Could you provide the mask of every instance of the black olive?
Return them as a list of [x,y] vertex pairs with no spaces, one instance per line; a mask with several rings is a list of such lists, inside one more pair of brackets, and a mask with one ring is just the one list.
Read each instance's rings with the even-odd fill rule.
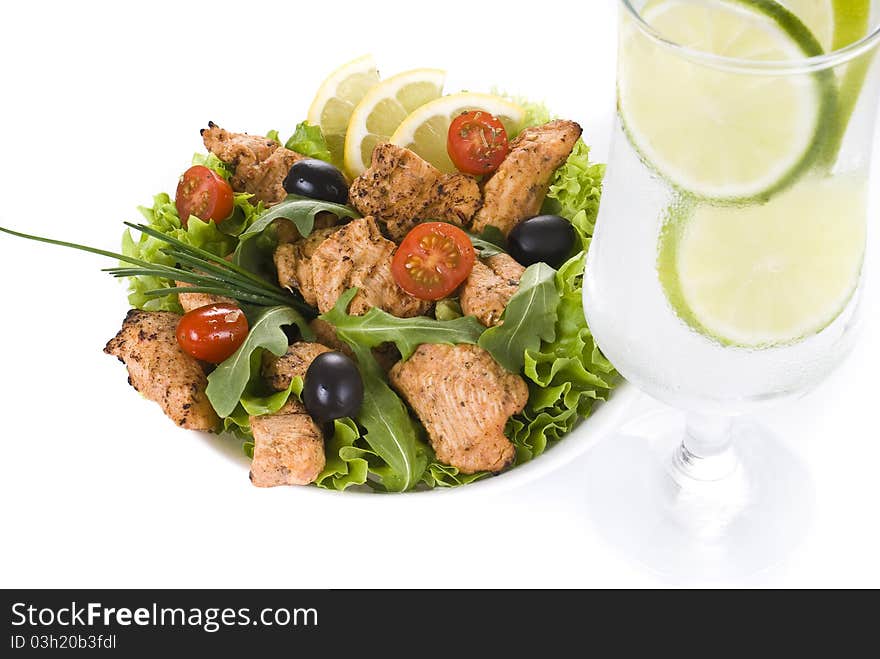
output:
[[576,237],[575,229],[569,221],[562,217],[554,215],[542,215],[523,221],[511,231],[508,237],[508,250],[510,255],[522,265],[527,267],[536,263],[543,262],[554,268],[561,266],[572,254]]
[[341,418],[354,416],[363,402],[364,392],[363,380],[355,363],[347,356],[338,352],[328,352],[320,355],[313,360],[306,373],[302,394],[303,403],[311,416],[317,421],[322,423]]
[[305,159],[297,162],[290,169],[283,183],[283,187],[287,193],[344,205],[348,203],[348,184],[341,171],[329,163],[316,159]]

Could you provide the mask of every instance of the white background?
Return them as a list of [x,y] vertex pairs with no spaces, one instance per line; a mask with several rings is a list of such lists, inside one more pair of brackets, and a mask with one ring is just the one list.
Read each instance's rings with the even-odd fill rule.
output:
[[[180,431],[125,384],[124,367],[100,351],[119,326],[127,306],[122,286],[98,270],[113,264],[96,257],[0,237],[0,280],[3,292],[0,328],[0,451],[0,586],[7,587],[510,587],[514,586],[649,587],[668,584],[613,554],[594,533],[587,516],[582,475],[590,454],[543,479],[508,493],[429,498],[336,496],[298,489],[257,490],[248,483],[246,463],[219,439]],[[598,159],[605,156],[614,89],[615,3],[611,0],[539,4],[446,2],[431,4],[408,2],[310,3],[15,3],[0,20],[0,145],[0,224],[116,250],[122,220],[139,219],[133,208],[161,190],[171,191],[192,153],[200,148],[198,130],[211,119],[233,130],[289,132],[304,115],[318,83],[331,69],[365,52],[373,52],[385,74],[417,66],[440,66],[450,71],[448,89],[487,89],[492,85],[549,101],[557,112],[580,121]],[[867,296],[864,336],[854,355],[818,390],[761,418],[806,464],[815,481],[817,509],[809,539],[784,566],[736,585],[797,586],[880,586],[880,435],[877,431],[880,299],[876,276]]]

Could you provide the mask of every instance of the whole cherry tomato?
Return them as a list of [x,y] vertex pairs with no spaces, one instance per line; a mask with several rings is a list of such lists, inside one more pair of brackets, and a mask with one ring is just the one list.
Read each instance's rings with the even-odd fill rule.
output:
[[184,351],[197,359],[214,364],[221,363],[230,357],[242,345],[248,334],[249,328],[246,316],[237,306],[229,304],[212,304],[195,309],[185,314],[178,323],[176,334],[178,343]]

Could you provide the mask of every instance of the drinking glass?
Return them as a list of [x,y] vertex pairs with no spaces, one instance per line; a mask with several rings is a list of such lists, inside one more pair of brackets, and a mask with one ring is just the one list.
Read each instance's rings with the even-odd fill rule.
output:
[[620,0],[617,115],[600,213],[587,264],[584,298],[587,318],[600,348],[626,379],[650,395],[684,412],[687,420],[661,413],[633,422],[629,434],[641,440],[608,442],[590,463],[590,495],[599,527],[616,546],[666,574],[720,576],[752,572],[780,560],[804,535],[813,488],[796,459],[745,417],[760,407],[808,392],[841,363],[854,341],[863,286],[872,170],[880,81],[878,58],[880,0],[852,0],[848,9],[828,0]]

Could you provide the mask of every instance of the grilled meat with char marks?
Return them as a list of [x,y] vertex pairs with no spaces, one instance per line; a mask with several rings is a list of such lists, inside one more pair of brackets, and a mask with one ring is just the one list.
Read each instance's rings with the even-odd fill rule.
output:
[[230,132],[209,121],[209,127],[201,131],[205,147],[225,163],[233,166],[235,170],[230,182],[235,192],[246,192],[254,195],[254,201],[261,201],[267,205],[273,205],[283,200],[287,194],[283,187],[283,182],[293,164],[306,157],[283,147],[277,142],[265,137]]
[[575,121],[557,120],[546,124],[525,129],[510,145],[510,153],[485,185],[483,206],[476,215],[471,230],[480,235],[490,226],[498,228],[505,236],[522,221],[538,215],[547,193],[550,181],[558,168],[567,160],[582,132],[581,128]]
[[119,332],[105,347],[104,352],[116,357],[126,365],[129,375],[129,383],[146,398],[159,404],[166,415],[179,426],[187,429],[209,431],[216,429],[220,420],[206,397],[207,379],[204,365],[181,349],[176,338],[176,329],[181,316],[170,312],[150,312],[133,309],[127,315]]
[[[276,414],[249,417],[254,438],[254,457],[251,469],[251,480],[257,487],[271,487],[283,485],[304,485],[313,482],[325,467],[324,437],[321,430],[294,395]],[[298,342],[289,346],[285,355],[279,357],[269,352],[264,352],[261,375],[273,391],[285,391],[296,377],[304,378],[311,363],[319,355],[330,349],[318,343]]]
[[481,195],[476,179],[462,174],[445,174],[408,149],[385,143],[377,145],[373,151],[371,167],[355,180],[351,187],[349,196],[352,204],[364,215],[373,216],[384,222],[389,235],[398,242],[420,221],[436,220],[450,222],[458,226],[466,226],[480,207]]
[[518,290],[520,281],[525,268],[508,255],[503,253],[477,260],[471,273],[460,292],[460,303],[464,315],[474,315],[486,328],[498,325],[509,301]]
[[522,377],[508,372],[494,360],[488,352],[474,345],[422,344],[409,359],[398,363],[389,374],[390,383],[407,401],[424,425],[438,459],[469,474],[481,471],[499,472],[512,464],[516,449],[503,433],[509,417],[522,411],[528,399],[528,388]]

